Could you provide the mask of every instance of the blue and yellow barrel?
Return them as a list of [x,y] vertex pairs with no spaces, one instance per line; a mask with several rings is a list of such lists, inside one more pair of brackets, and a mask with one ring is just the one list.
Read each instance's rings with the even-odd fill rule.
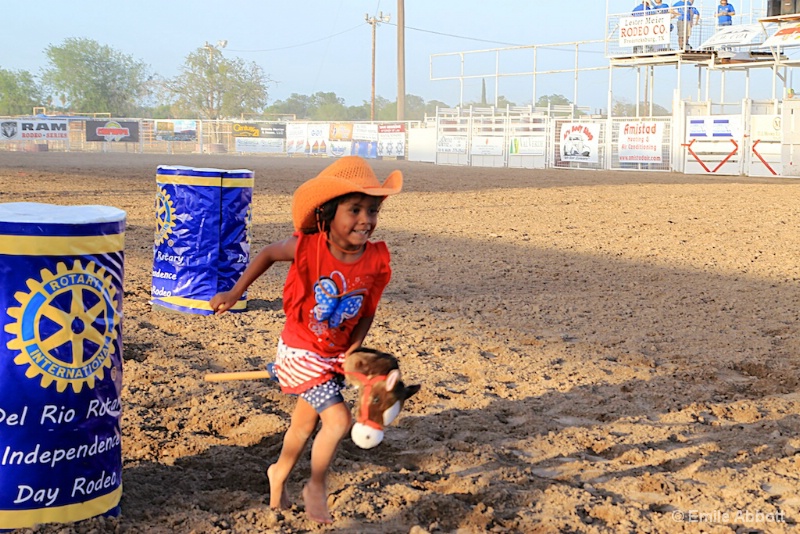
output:
[[[157,187],[155,203],[156,224],[152,280],[151,301],[154,306],[191,314],[212,314],[208,302],[215,293],[231,289],[249,263],[252,190],[254,183],[254,172],[249,170],[229,170],[175,166],[159,166],[157,170]],[[230,311],[245,311],[247,304],[246,293]]]
[[60,206],[27,202],[0,204],[0,313],[3,322],[0,332],[0,529],[26,528],[37,524],[74,522],[96,516],[118,514],[122,487],[122,463],[120,423],[122,375],[122,314],[125,211],[106,206]]

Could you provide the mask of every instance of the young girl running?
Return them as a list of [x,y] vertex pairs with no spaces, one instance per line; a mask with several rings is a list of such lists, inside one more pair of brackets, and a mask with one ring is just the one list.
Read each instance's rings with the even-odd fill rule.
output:
[[311,447],[311,475],[302,492],[306,513],[316,522],[331,523],[332,519],[327,507],[327,474],[338,445],[351,426],[351,415],[342,395],[343,381],[341,366],[345,357],[360,347],[368,332],[382,294],[391,277],[390,256],[385,243],[368,241],[376,227],[382,200],[402,189],[402,174],[396,170],[381,185],[366,161],[356,155],[339,158],[314,178],[299,186],[293,195],[292,215],[295,231],[291,236],[268,245],[257,254],[232,289],[215,295],[209,302],[216,314],[225,312],[238,302],[247,288],[276,262],[291,261],[284,288],[283,300],[286,322],[279,341],[274,369],[283,392],[299,396],[279,457],[267,470],[270,487],[270,507],[283,510],[291,506],[286,490],[287,479],[319,421],[323,423]]

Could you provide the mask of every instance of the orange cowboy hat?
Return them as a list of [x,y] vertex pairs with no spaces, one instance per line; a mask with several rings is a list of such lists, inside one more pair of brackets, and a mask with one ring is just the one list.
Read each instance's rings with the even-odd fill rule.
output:
[[373,170],[365,160],[358,156],[345,156],[340,158],[320,172],[316,177],[307,181],[298,187],[293,196],[292,203],[292,216],[294,227],[297,231],[316,228],[315,210],[328,201],[345,194],[354,193],[361,193],[366,195],[384,197],[395,194],[401,191],[403,182],[402,173],[398,170],[393,171],[382,184],[378,180]]

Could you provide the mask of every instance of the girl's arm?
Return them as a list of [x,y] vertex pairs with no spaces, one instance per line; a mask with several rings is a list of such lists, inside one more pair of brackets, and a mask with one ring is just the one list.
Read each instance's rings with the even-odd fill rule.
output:
[[286,239],[269,244],[260,251],[250,263],[231,290],[218,293],[211,298],[209,302],[211,308],[215,314],[222,314],[236,304],[250,285],[276,262],[281,261],[293,261],[297,239],[296,235]]
[[361,347],[364,340],[372,324],[374,318],[371,316],[369,317],[361,317],[352,331],[350,338],[351,344],[345,353],[346,357]]

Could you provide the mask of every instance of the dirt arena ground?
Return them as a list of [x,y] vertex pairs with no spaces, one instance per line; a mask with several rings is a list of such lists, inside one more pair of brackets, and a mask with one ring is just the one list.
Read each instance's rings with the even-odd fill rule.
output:
[[[205,373],[257,369],[271,361],[282,324],[281,293],[286,266],[277,266],[251,288],[249,312],[218,317],[172,314],[153,310],[149,304],[153,252],[155,175],[157,164],[255,170],[254,249],[290,234],[290,196],[295,187],[321,170],[331,160],[291,158],[1,152],[0,201],[111,205],[127,211],[124,341],[122,516],[66,526],[41,526],[28,533],[231,533],[282,532],[414,533],[793,532],[800,517],[800,358],[797,341],[800,318],[800,181],[632,172],[458,168],[400,161],[375,162],[381,180],[395,167],[405,172],[405,192],[386,201],[375,237],[386,241],[393,254],[394,277],[385,294],[367,343],[398,355],[406,382],[423,384],[378,448],[364,451],[345,439],[330,478],[330,506],[336,522],[327,528],[306,520],[301,501],[285,513],[269,510],[265,466],[277,456],[294,402],[266,381],[205,383]],[[305,454],[289,483],[295,498],[310,471]]]

